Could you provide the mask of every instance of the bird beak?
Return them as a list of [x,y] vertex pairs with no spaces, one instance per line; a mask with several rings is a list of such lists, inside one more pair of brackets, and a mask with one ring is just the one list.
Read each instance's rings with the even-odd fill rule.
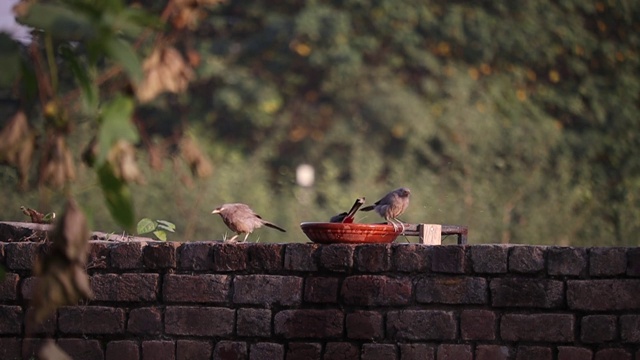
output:
[[217,214],[221,212],[221,209],[214,209],[212,212],[212,214]]

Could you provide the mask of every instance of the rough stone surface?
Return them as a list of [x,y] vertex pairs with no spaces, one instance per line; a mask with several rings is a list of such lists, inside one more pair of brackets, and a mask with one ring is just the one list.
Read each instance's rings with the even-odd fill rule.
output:
[[315,244],[297,244],[287,244],[285,250],[285,256],[284,269],[292,271],[304,271],[306,272],[318,270],[316,251],[319,249],[319,245]]
[[544,255],[545,257],[545,249],[538,246],[516,246],[511,248],[509,256],[509,271],[519,273],[536,273],[544,270],[545,262]]
[[465,247],[456,245],[447,245],[445,246],[435,246],[430,248],[431,252],[431,271],[438,273],[446,273],[461,274],[465,272],[466,261],[465,252]]
[[540,308],[560,308],[564,302],[564,285],[562,281],[558,280],[518,278],[502,278],[492,280],[490,284],[492,303],[493,307],[517,307]]
[[437,356],[438,360],[473,360],[473,355],[472,348],[470,345],[454,344],[440,344],[437,349]]
[[551,348],[538,346],[519,346],[517,349],[517,353],[516,360],[553,360],[553,353]]
[[339,278],[333,277],[309,277],[305,279],[304,292],[304,301],[311,303],[338,303]]
[[248,248],[248,268],[253,271],[260,271],[268,273],[279,271],[283,269],[284,257],[283,258],[284,249],[284,245],[278,244],[251,244]]
[[470,257],[473,271],[477,273],[488,274],[495,274],[506,273],[508,269],[508,257],[509,247],[498,245],[479,245],[475,246],[469,247]]
[[632,315],[624,315],[620,316],[620,332],[622,342],[640,344],[640,315],[636,314]]
[[399,344],[400,356],[400,360],[435,360],[435,346],[431,345],[424,344],[418,343],[410,343],[408,344]]
[[165,303],[180,302],[213,303],[224,303],[228,301],[228,296],[231,280],[229,276],[225,275],[212,275],[210,274],[188,275],[168,274],[164,276],[163,287],[163,299]]
[[233,302],[237,304],[263,304],[288,306],[300,304],[302,296],[302,289],[303,281],[302,277],[292,276],[268,275],[243,275],[235,277],[233,285],[234,287]]
[[585,343],[602,343],[614,340],[617,336],[617,317],[614,315],[589,315],[583,317],[581,323],[581,340]]
[[587,251],[583,248],[568,248],[552,247],[547,250],[547,255],[548,267],[547,271],[549,275],[556,276],[582,276],[586,273],[587,267]]
[[247,269],[248,250],[249,244],[243,243],[238,244],[215,244],[213,247],[213,257],[214,261],[213,268],[216,271],[222,272],[239,271]]
[[326,344],[325,349],[323,360],[360,360],[360,351],[358,346],[351,343],[331,342]]
[[355,247],[355,266],[358,271],[369,273],[375,273],[387,271],[391,268],[391,245],[382,245],[376,244],[374,245],[363,245]]
[[346,316],[346,325],[347,337],[351,339],[368,340],[379,340],[384,338],[384,331],[383,316],[381,313],[373,311],[357,311]]
[[192,242],[190,243],[183,243],[177,250],[179,260],[178,265],[179,269],[183,270],[194,271],[213,270],[213,243],[209,242]]
[[218,342],[215,347],[214,352],[213,359],[229,360],[246,360],[248,355],[247,343],[242,342],[228,341],[224,340]]
[[137,341],[126,340],[122,340],[118,341],[112,341],[106,344],[105,359],[107,360],[137,360],[141,357],[139,356],[140,351],[139,346]]
[[282,336],[287,339],[327,339],[340,338],[343,334],[344,315],[341,311],[328,309],[324,310],[313,310],[286,310],[278,312],[274,317],[274,330],[277,335]]
[[227,336],[231,334],[234,328],[235,312],[233,309],[208,307],[198,307],[168,306],[165,311],[165,333],[172,335],[213,336]]
[[495,340],[496,336],[496,316],[494,312],[487,310],[463,310],[460,315],[461,336],[463,340]]
[[400,272],[423,273],[430,269],[430,253],[427,247],[417,244],[392,244],[392,259],[393,269]]
[[571,280],[567,281],[567,301],[569,308],[573,310],[598,311],[635,310],[640,310],[640,279],[618,279],[614,280],[606,279],[601,280]]
[[213,347],[208,341],[192,340],[178,340],[176,346],[176,360],[206,360],[211,359]]
[[403,310],[399,311],[391,311],[387,313],[387,336],[394,340],[406,340],[410,341],[425,340],[451,340],[455,339],[457,332],[457,325],[454,313],[440,310]]
[[127,327],[127,331],[133,334],[140,335],[157,335],[161,333],[163,329],[162,316],[161,309],[154,307],[149,307],[147,308],[138,308],[130,310]]
[[322,345],[318,343],[312,343],[290,342],[286,353],[286,360],[321,360]]
[[66,334],[117,334],[124,333],[126,315],[124,309],[118,308],[99,306],[69,306],[58,309],[58,324],[59,330]]
[[143,262],[145,267],[151,269],[166,269],[175,268],[177,264],[176,259],[177,248],[180,244],[176,242],[163,242],[157,243],[148,244],[143,250]]
[[502,316],[500,326],[501,339],[508,341],[532,341],[558,343],[565,343],[574,341],[574,316],[565,314],[507,314]]
[[99,340],[85,339],[66,338],[57,340],[57,345],[73,359],[76,360],[92,360],[104,358],[104,354],[101,346]]
[[176,345],[174,341],[157,340],[153,340],[149,341],[142,341],[142,360],[153,360],[158,359],[175,360],[175,349]]
[[558,346],[558,355],[557,360],[591,360],[593,356],[592,350],[585,348],[569,346]]
[[592,248],[589,252],[589,274],[592,276],[612,276],[626,274],[627,266],[626,248]]
[[349,270],[353,267],[354,246],[343,244],[332,244],[330,245],[326,245],[320,248],[320,264],[323,269],[335,272],[345,272]]
[[475,360],[513,360],[513,353],[512,349],[506,346],[496,345],[478,345],[475,350]]
[[159,274],[154,274],[125,273],[127,274],[99,274],[93,275],[90,279],[95,301],[133,302],[156,301],[158,294],[158,288]]
[[271,336],[271,310],[267,309],[242,308],[237,310],[237,332],[239,336],[254,337],[267,337]]
[[250,355],[249,360],[260,360],[267,359],[280,360],[284,359],[284,347],[282,344],[262,342],[260,343],[252,344],[250,348],[249,355]]
[[111,248],[110,253],[110,265],[114,268],[124,270],[143,268],[143,248],[146,244],[146,242],[138,241],[133,241],[131,242],[121,242]]
[[393,344],[372,344],[370,343],[362,345],[361,360],[397,360],[397,355],[396,346]]

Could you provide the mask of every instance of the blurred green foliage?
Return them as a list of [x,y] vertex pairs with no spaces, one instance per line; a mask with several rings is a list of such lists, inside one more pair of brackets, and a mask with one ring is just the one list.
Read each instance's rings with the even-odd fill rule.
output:
[[[264,241],[306,241],[298,226],[301,221],[322,221],[349,208],[355,198],[365,195],[370,203],[399,185],[412,188],[412,201],[404,221],[469,225],[471,243],[496,242],[577,245],[639,245],[636,235],[640,229],[640,3],[632,1],[464,1],[412,0],[271,2],[263,1],[214,3],[186,27],[177,16],[167,18],[166,31],[195,70],[195,78],[184,93],[161,95],[149,103],[136,105],[135,118],[142,139],[139,157],[148,156],[150,165],[139,164],[147,184],[130,184],[135,208],[150,218],[170,218],[177,224],[176,238],[187,240],[220,239],[227,228],[210,210],[224,202],[245,202],[265,218],[290,230],[286,235],[261,229],[249,238]],[[0,168],[5,204],[0,219],[21,219],[19,206],[38,204],[44,212],[61,205],[57,194],[48,190],[13,192],[19,180],[12,170]],[[96,175],[81,167],[71,189],[94,220],[94,227],[104,231],[116,227],[99,195]],[[213,165],[212,177],[192,180],[193,162],[182,162],[172,138],[188,130]],[[96,125],[79,117],[76,131],[67,136],[76,160]],[[304,162],[316,169],[315,185],[306,189],[295,184],[295,169]],[[153,13],[161,13],[159,2],[142,1],[142,7]],[[110,56],[130,65],[126,52],[110,51]],[[357,216],[357,221],[376,222],[381,220],[370,213]],[[106,88],[102,95],[111,98],[120,89]],[[137,78],[134,66],[126,69],[132,78]],[[39,122],[37,113],[29,121]],[[114,141],[121,135],[112,131]]]

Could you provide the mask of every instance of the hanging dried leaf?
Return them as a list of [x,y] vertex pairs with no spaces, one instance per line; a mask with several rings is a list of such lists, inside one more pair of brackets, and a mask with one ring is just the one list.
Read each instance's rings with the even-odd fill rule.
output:
[[210,176],[213,172],[213,167],[211,163],[201,150],[196,142],[192,137],[187,135],[183,137],[180,143],[180,151],[185,162],[187,163],[191,170],[193,175],[202,178]]
[[64,137],[58,134],[51,136],[45,145],[42,161],[40,167],[39,184],[46,184],[56,188],[62,188],[66,182],[73,181],[76,177],[73,159],[71,153],[66,144]]
[[34,132],[28,122],[25,113],[19,110],[5,126],[0,133],[0,162],[16,168],[20,178],[20,188],[25,189],[28,183],[28,174],[36,144],[35,143],[36,137]]
[[135,155],[135,149],[132,144],[125,140],[119,140],[111,148],[107,157],[108,162],[113,166],[115,176],[126,182],[135,182],[139,184],[144,184],[145,182],[144,178],[136,162]]
[[194,77],[194,73],[191,67],[185,61],[179,51],[172,47],[158,48],[145,60],[143,66],[144,78],[137,88],[137,97],[142,103],[150,101],[161,93],[165,92],[180,93],[186,90],[190,82]]
[[173,5],[175,10],[171,20],[173,26],[177,29],[182,29],[186,28],[193,30],[197,27],[202,19],[206,18],[207,15],[206,10],[207,7],[212,7],[225,2],[225,0],[174,0]]
[[24,214],[30,217],[32,223],[48,224],[52,222],[55,218],[56,214],[54,212],[46,214],[41,213],[34,209],[21,206],[20,208],[23,213]]
[[92,297],[89,280],[85,270],[88,250],[89,232],[85,216],[73,199],[69,199],[64,213],[51,234],[52,246],[49,252],[35,264],[34,274],[40,278],[36,287],[32,303],[35,310],[34,321],[41,322],[59,307],[67,305],[75,305],[79,300]]
[[38,359],[43,360],[73,360],[72,358],[56,345],[54,341],[50,339],[47,339],[40,349],[38,353]]

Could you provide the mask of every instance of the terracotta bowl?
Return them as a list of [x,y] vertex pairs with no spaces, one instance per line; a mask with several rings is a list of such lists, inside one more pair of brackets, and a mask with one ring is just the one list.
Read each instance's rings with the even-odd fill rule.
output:
[[347,223],[309,222],[304,222],[300,225],[302,230],[311,241],[324,244],[337,243],[357,244],[360,243],[391,243],[402,233],[401,229],[395,230],[392,225],[384,224],[369,224]]

